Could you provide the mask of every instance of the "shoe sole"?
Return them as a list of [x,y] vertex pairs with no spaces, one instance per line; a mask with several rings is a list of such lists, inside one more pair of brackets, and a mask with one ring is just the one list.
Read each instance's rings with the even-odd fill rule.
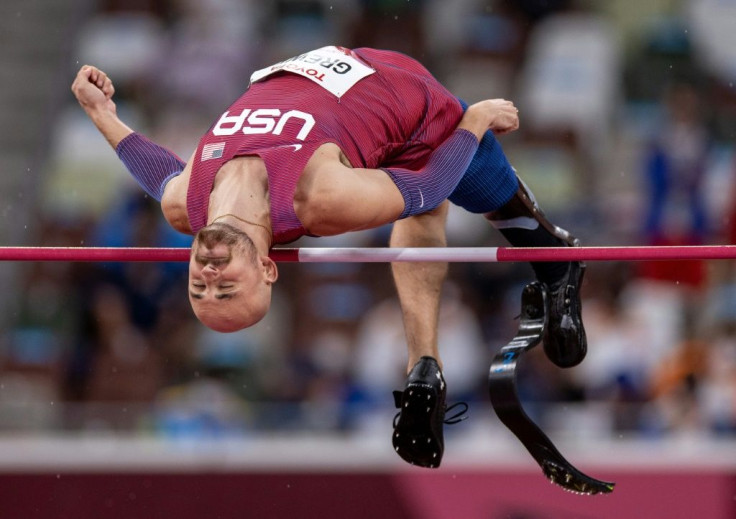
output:
[[427,468],[438,468],[442,459],[443,449],[442,438],[433,433],[433,424],[437,423],[438,402],[438,395],[432,386],[425,384],[409,384],[404,391],[400,416],[393,433],[392,442],[395,450],[400,457],[411,464]]

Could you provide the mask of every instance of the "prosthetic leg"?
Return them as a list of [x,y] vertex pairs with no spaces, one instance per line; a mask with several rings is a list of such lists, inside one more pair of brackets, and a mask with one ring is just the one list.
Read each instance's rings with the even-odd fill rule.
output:
[[581,472],[565,459],[545,433],[530,419],[523,409],[516,390],[516,375],[517,365],[524,353],[538,344],[546,327],[548,315],[547,290],[543,284],[535,282],[526,286],[522,294],[522,299],[519,331],[511,342],[500,350],[494,359],[489,372],[489,392],[492,405],[500,420],[515,434],[539,465],[546,477],[553,483],[568,491],[580,494],[605,494],[613,491],[615,483],[595,479]]
[[[544,332],[543,344],[546,355],[557,366],[565,368],[574,366],[582,362],[587,352],[587,341],[581,315],[580,290],[585,269],[584,263],[580,262],[565,263],[559,262],[533,262],[532,266],[539,281],[545,284],[549,297],[549,320]],[[567,231],[551,223],[539,207],[526,185],[519,178],[519,186],[516,192],[507,203],[498,209],[484,215],[504,236],[514,247],[540,247],[579,246],[579,241]]]
[[[547,478],[569,491],[587,494],[608,493],[613,490],[614,484],[593,479],[577,470],[562,456],[551,441],[526,414],[521,406],[516,389],[516,368],[522,354],[543,340],[545,353],[555,365],[562,367],[574,366],[583,360],[587,351],[587,343],[581,317],[580,291],[585,265],[579,262],[537,262],[531,264],[539,281],[526,286],[522,294],[522,309],[517,336],[495,356],[489,375],[489,392],[494,409],[503,423],[515,434],[541,467]],[[448,200],[472,213],[483,214],[504,236],[514,247],[546,247],[577,246],[578,242],[570,233],[552,224],[537,205],[529,190],[517,176],[492,133],[488,131],[480,143],[478,151],[467,171]]]

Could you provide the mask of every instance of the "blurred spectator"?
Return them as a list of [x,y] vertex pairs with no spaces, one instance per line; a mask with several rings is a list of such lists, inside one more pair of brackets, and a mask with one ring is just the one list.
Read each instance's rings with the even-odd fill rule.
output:
[[604,402],[610,405],[610,424],[614,431],[636,431],[641,425],[641,415],[644,402],[649,399],[649,383],[654,367],[658,361],[658,352],[653,350],[649,329],[657,324],[653,322],[645,322],[646,316],[639,318],[633,313],[638,310],[629,303],[626,291],[631,283],[632,272],[627,264],[613,264],[591,269],[584,302],[586,327],[590,348],[586,361],[575,369],[573,376],[584,392],[585,399],[590,402]]
[[722,82],[727,83],[736,81],[736,33],[732,30],[736,23],[736,4],[730,1],[716,0],[688,0],[683,11],[683,15],[689,22],[692,33],[692,38],[698,60],[702,64]]
[[100,414],[94,411],[98,408],[88,406],[83,416],[83,426],[87,428],[118,429],[127,430],[139,428],[148,412],[147,404],[152,401],[162,383],[162,360],[144,332],[133,324],[123,294],[113,286],[100,285],[91,296],[93,331],[92,339],[96,346],[90,365],[90,371],[85,394],[85,401],[104,405],[100,408]]
[[419,60],[431,69],[431,56],[427,56],[423,14],[427,4],[426,0],[359,0],[360,8],[360,13],[351,32],[353,38],[349,45],[353,47],[362,47],[385,48],[405,53]]
[[65,277],[69,274],[68,265],[37,264],[30,265],[23,286],[25,297],[21,299],[19,311],[14,328],[3,330],[0,336],[0,428],[15,430],[58,427],[63,408],[60,404],[63,400],[62,385],[64,360],[71,346],[75,330],[72,325],[78,312],[76,305],[70,304],[67,295],[70,289]]
[[700,337],[693,318],[690,314],[685,318],[682,333],[682,340],[669,355],[663,358],[659,367],[653,374],[651,384],[653,405],[649,410],[658,422],[652,421],[658,431],[703,432],[702,410],[699,405],[698,398],[703,378],[708,366],[710,353],[708,343]]
[[[680,83],[669,86],[662,103],[664,114],[661,123],[657,129],[645,159],[645,172],[649,202],[644,229],[647,243],[653,245],[693,245],[705,243],[710,235],[705,206],[704,189],[707,163],[711,140],[705,121],[706,115],[698,90],[691,84]],[[703,285],[705,274],[705,264],[701,260],[692,262],[673,264],[665,262],[650,263],[642,267],[643,276],[680,282],[695,286]]]
[[476,102],[488,97],[507,98],[516,101],[514,86],[518,70],[523,61],[526,35],[531,26],[516,13],[512,2],[483,2],[475,0],[464,0],[459,2],[428,2],[424,17],[424,25],[428,34],[433,36],[426,41],[427,51],[434,58],[431,71],[442,78],[444,83],[451,92],[467,102]]
[[348,28],[353,17],[353,0],[337,2],[325,0],[276,0],[267,4],[263,2],[257,3],[258,10],[267,16],[263,26],[264,40],[259,47],[259,67],[302,53],[306,50],[318,48],[328,45],[342,44],[350,46],[351,33]]
[[99,12],[86,22],[79,32],[75,54],[79,63],[104,63],[111,76],[115,78],[116,87],[121,95],[133,93],[139,81],[143,79],[155,69],[155,65],[162,59],[165,48],[166,31],[163,20],[151,11],[132,8],[121,11]]
[[718,436],[736,435],[736,322],[728,321],[721,324],[710,341],[709,350],[703,375],[701,379],[698,393],[699,401],[702,411],[704,426]]
[[258,29],[261,18],[252,1],[234,0],[176,0],[176,17],[169,32],[166,44],[159,47],[166,50],[161,53],[157,62],[148,72],[144,87],[156,110],[166,113],[171,110],[183,110],[204,113],[208,118],[224,109],[223,100],[235,99],[241,92],[256,64],[260,36]]
[[683,7],[683,16],[688,22],[688,27],[693,45],[694,57],[707,77],[712,80],[709,96],[718,107],[713,115],[715,128],[719,136],[731,143],[736,129],[736,90],[733,86],[736,82],[736,33],[732,30],[736,21],[736,5],[733,1],[713,0],[688,0]]
[[708,235],[704,195],[703,190],[707,159],[711,141],[706,122],[706,108],[700,100],[701,95],[694,85],[682,83],[672,85],[667,89],[662,102],[664,117],[652,140],[646,160],[646,177],[650,202],[645,227],[647,242],[654,244],[671,240],[693,244],[704,243]]
[[526,57],[520,77],[518,103],[524,126],[529,133],[536,138],[561,141],[571,139],[574,146],[595,165],[610,142],[616,108],[621,96],[621,43],[610,19],[594,12],[575,10],[546,17],[530,31]]
[[205,376],[200,376],[186,384],[167,387],[159,393],[152,407],[155,412],[152,421],[156,431],[164,438],[180,441],[189,441],[218,440],[242,436],[246,430],[248,410],[240,398],[224,383],[216,378]]

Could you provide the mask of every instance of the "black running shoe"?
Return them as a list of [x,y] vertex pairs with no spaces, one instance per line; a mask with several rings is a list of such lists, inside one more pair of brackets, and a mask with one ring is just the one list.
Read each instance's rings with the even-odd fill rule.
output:
[[567,272],[560,281],[552,285],[547,285],[550,305],[548,325],[545,330],[543,340],[543,347],[547,356],[553,363],[562,368],[567,368],[575,366],[581,363],[587,354],[587,340],[582,320],[581,312],[580,291],[585,268],[585,264],[581,262],[571,262]]
[[[414,366],[408,376],[404,391],[394,391],[395,406],[400,409],[394,420],[393,445],[399,456],[410,464],[430,468],[438,468],[444,452],[443,423],[454,424],[466,418],[467,404],[463,402],[453,405],[450,409],[446,409],[446,385],[437,361],[433,357],[423,356]],[[452,417],[445,421],[445,413],[456,406],[465,406]]]

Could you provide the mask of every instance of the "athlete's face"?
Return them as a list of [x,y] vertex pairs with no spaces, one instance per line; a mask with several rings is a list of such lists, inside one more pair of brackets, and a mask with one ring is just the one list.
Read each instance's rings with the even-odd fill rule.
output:
[[200,230],[194,240],[189,268],[189,298],[195,315],[207,326],[217,331],[226,332],[234,331],[256,324],[266,313],[270,305],[272,284],[276,278],[275,266],[266,258],[259,258],[255,246],[247,234],[230,225],[222,223],[215,223]]

